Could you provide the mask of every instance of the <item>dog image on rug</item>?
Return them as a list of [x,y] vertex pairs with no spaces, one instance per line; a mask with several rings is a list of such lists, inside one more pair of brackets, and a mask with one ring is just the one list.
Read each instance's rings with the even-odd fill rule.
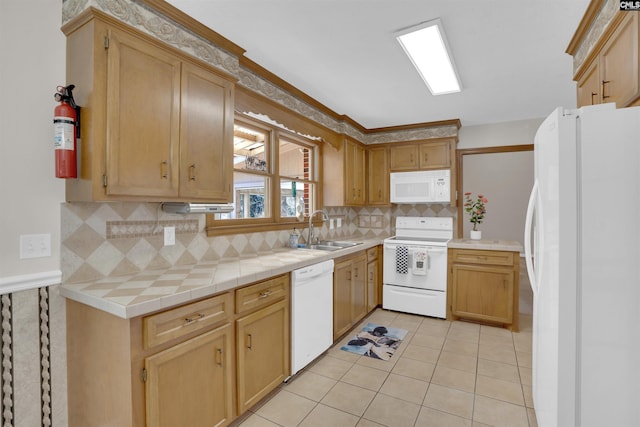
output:
[[342,350],[381,360],[389,360],[397,349],[408,332],[402,329],[389,327],[368,323],[361,331],[344,346],[341,347]]

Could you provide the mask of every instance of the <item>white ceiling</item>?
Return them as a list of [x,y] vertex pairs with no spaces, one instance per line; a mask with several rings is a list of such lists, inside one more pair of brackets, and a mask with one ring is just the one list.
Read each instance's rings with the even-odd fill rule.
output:
[[[346,114],[367,129],[460,118],[463,126],[545,117],[558,105],[575,107],[575,84],[572,80],[572,60],[565,50],[588,4],[589,0],[166,0],[170,3],[246,50],[246,56],[339,114]],[[463,87],[462,93],[432,96],[393,36],[399,30],[437,17],[441,18]]]

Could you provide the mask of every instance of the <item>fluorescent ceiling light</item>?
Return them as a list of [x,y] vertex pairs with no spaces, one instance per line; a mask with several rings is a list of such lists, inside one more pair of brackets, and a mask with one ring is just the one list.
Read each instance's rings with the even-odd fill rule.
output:
[[457,92],[461,91],[461,87],[452,57],[449,52],[448,45],[440,19],[435,19],[406,29],[396,34],[399,42],[425,82],[433,95],[438,95]]

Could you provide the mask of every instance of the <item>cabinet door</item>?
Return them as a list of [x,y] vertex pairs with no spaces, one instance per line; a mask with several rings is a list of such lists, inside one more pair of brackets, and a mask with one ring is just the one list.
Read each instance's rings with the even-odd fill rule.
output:
[[179,426],[204,427],[228,425],[232,417],[232,381],[231,324],[222,327],[199,336],[155,355],[148,357],[145,361],[147,376],[145,387],[146,395],[147,426],[154,427],[164,426],[169,427]]
[[601,95],[600,91],[601,87],[599,75],[599,69],[598,62],[596,59],[589,67],[585,73],[577,83],[577,103],[578,107],[593,105],[599,104]]
[[389,176],[387,147],[379,147],[368,149],[368,203],[372,205],[389,205]]
[[620,26],[603,48],[600,59],[600,65],[602,80],[602,102],[615,102],[618,108],[624,107],[639,93],[638,42],[638,13],[628,13]]
[[178,163],[180,106],[180,83],[181,61],[168,52],[121,31],[110,30],[108,47],[106,117],[107,141],[107,194],[112,195],[178,197],[179,167]]
[[378,298],[378,290],[379,272],[378,274],[379,266],[378,260],[367,263],[367,312],[371,312],[379,303]]
[[180,197],[185,197],[224,202],[232,201],[231,185],[233,181],[232,168],[233,144],[233,84],[211,72],[195,65],[184,63],[182,71],[182,84],[180,146]]
[[418,145],[405,145],[401,146],[390,146],[390,168],[392,171],[405,170],[411,170],[418,169],[419,165],[419,160]]
[[365,254],[364,254],[352,260],[351,300],[351,324],[353,325],[364,317],[368,313],[367,294],[368,287],[367,284],[367,266]]
[[451,271],[452,275],[452,314],[467,318],[510,324],[513,318],[513,307],[514,273],[512,268],[475,265],[454,264]]
[[364,188],[364,170],[365,160],[364,156],[365,152],[363,147],[349,140],[345,140],[345,161],[344,165],[345,169],[344,173],[345,179],[345,202],[350,205],[360,205],[364,204],[365,195]]
[[243,413],[280,384],[289,376],[289,315],[288,300],[283,300],[239,319],[236,323],[237,345],[237,370],[238,414]]
[[336,263],[334,269],[334,287],[333,285],[334,300],[333,315],[334,339],[336,339],[348,331],[351,326],[351,282],[352,278],[351,261],[347,261]]
[[449,168],[451,165],[451,160],[449,155],[450,151],[450,147],[449,142],[434,142],[432,143],[427,143],[419,145],[419,165],[420,169],[428,169]]

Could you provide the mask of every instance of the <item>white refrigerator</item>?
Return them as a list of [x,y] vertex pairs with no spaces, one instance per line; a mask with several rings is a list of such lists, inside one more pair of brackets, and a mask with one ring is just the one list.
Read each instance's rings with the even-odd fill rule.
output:
[[557,108],[540,126],[534,141],[535,179],[527,212],[524,241],[527,268],[534,296],[533,325],[533,399],[538,425],[542,427],[601,426],[622,427],[640,426],[640,172],[640,107],[616,109],[613,103],[572,110]]

